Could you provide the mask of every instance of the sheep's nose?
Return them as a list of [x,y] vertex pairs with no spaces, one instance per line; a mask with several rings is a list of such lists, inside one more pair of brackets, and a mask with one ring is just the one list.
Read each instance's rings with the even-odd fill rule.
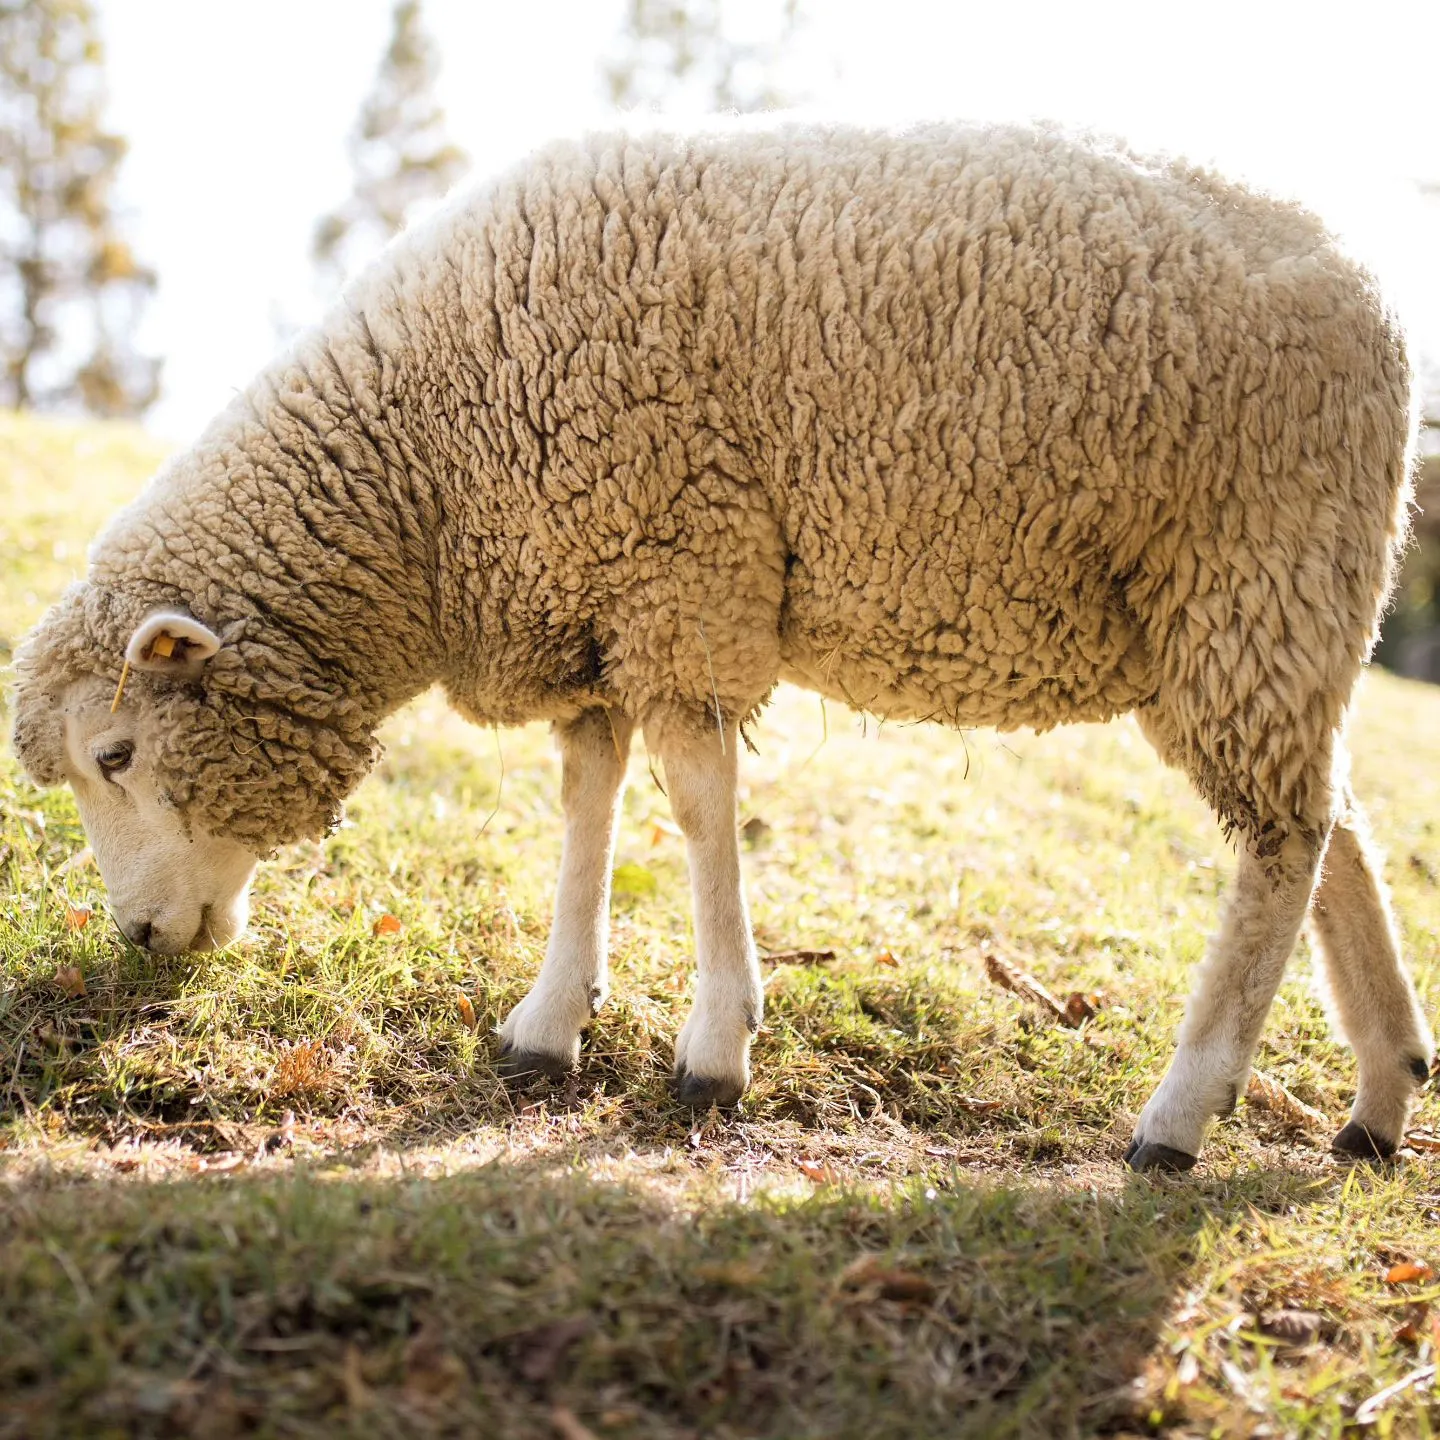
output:
[[152,922],[147,921],[132,921],[121,925],[122,933],[134,944],[142,948],[149,948],[153,929]]

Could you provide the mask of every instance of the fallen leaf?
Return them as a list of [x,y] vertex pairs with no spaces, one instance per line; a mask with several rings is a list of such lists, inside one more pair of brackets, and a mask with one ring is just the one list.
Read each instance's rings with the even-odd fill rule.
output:
[[900,963],[889,949],[885,949],[874,955],[874,964],[886,968],[899,968]]
[[85,905],[78,906],[67,906],[65,914],[65,925],[67,929],[74,931],[82,930],[89,922],[92,912],[92,907]]
[[1290,1345],[1305,1345],[1314,1340],[1318,1334],[1323,1320],[1322,1316],[1314,1312],[1286,1308],[1265,1312],[1259,1318],[1258,1327],[1261,1333],[1268,1335]]
[[469,997],[463,990],[458,990],[457,995],[457,1004],[462,1022],[468,1030],[473,1032],[477,1029],[478,1021],[473,1003]]
[[865,1255],[852,1262],[841,1274],[840,1283],[845,1288],[876,1292],[880,1298],[897,1301],[926,1301],[932,1299],[936,1288],[928,1278],[916,1272],[884,1266],[876,1255]]
[[403,929],[401,921],[391,913],[387,912],[380,915],[374,922],[372,926],[372,934],[376,937],[394,936],[400,934]]
[[569,1408],[563,1405],[555,1405],[551,1409],[549,1418],[560,1440],[597,1440],[595,1433],[582,1423]]
[[796,1161],[797,1167],[806,1178],[816,1185],[838,1183],[838,1176],[828,1162],[814,1160],[802,1158]]
[[81,969],[77,966],[58,966],[53,977],[53,982],[67,997],[76,998],[87,994],[87,990]]
[[1299,1130],[1324,1129],[1330,1125],[1325,1115],[1298,1099],[1274,1078],[1257,1069],[1250,1074],[1245,1097],[1247,1103],[1267,1111],[1285,1123]]
[[246,1164],[247,1156],[238,1152],[229,1152],[206,1158],[201,1162],[201,1169],[207,1173],[226,1173],[237,1169]]
[[959,1107],[969,1113],[982,1114],[995,1113],[1005,1108],[1005,1102],[998,1100],[987,1100],[961,1096],[957,1102]]
[[657,818],[652,823],[650,842],[652,848],[658,845],[666,838],[683,838],[683,833],[678,825],[669,819]]
[[1072,1024],[1063,1005],[1037,980],[1026,972],[1008,963],[993,953],[985,953],[984,960],[987,975],[995,984],[1039,1005],[1050,1013],[1053,1018],[1068,1025]]
[[1404,1143],[1412,1148],[1422,1152],[1435,1153],[1440,1152],[1440,1138],[1430,1129],[1415,1129],[1406,1132]]
[[776,965],[783,964],[812,965],[829,963],[835,960],[837,953],[833,950],[814,950],[801,949],[796,950],[773,952],[761,957],[767,963]]
[[1386,1272],[1385,1283],[1393,1286],[1426,1280],[1432,1277],[1435,1272],[1429,1265],[1423,1262],[1411,1262],[1394,1263]]
[[1065,1016],[1068,1024],[1077,1027],[1086,1021],[1095,1018],[1103,1004],[1103,997],[1097,993],[1089,993],[1076,991],[1067,995],[1064,1005]]

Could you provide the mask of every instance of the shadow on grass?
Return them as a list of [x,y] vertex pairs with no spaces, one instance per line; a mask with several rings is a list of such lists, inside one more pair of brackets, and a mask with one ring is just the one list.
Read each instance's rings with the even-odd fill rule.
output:
[[[552,1153],[494,1163],[459,1175],[388,1179],[307,1168],[165,1182],[10,1177],[0,1222],[0,1435],[308,1433],[545,1436],[1080,1436],[1146,1430],[1159,1419],[1135,1388],[1216,1202],[1200,1186],[1133,1180],[1119,1195],[1036,1184],[908,1183],[868,1196],[824,1187],[798,1200],[773,1195],[679,1207],[642,1183],[605,1183],[565,1167]],[[1302,1204],[1312,1185],[1257,1173],[1238,1186],[1238,1198]]]

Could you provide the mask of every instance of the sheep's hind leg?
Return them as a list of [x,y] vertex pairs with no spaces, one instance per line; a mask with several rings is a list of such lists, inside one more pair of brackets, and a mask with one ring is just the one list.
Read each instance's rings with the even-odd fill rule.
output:
[[675,1068],[679,1099],[694,1106],[735,1104],[749,1083],[749,1048],[763,1009],[763,991],[742,883],[736,816],[736,769],[737,727],[731,722],[722,733],[716,728],[688,734],[663,732],[658,743],[673,812],[686,838],[691,881],[697,963],[695,1005],[676,1039]]
[[577,1065],[582,1028],[603,1003],[607,990],[607,957],[611,868],[633,722],[615,712],[592,708],[556,730],[562,759],[562,801],[565,829],[554,917],[543,964],[533,988],[501,1025],[501,1070],[508,1078],[564,1074]]
[[1314,930],[1336,1015],[1357,1056],[1359,1082],[1350,1120],[1332,1141],[1335,1151],[1367,1158],[1384,1158],[1392,1155],[1402,1139],[1409,1108],[1418,1087],[1427,1080],[1433,1045],[1412,985],[1400,959],[1397,935],[1376,858],[1369,845],[1363,815],[1347,794],[1347,804],[1334,825],[1312,907]]
[[1133,1169],[1186,1170],[1195,1164],[1208,1121],[1233,1109],[1246,1084],[1252,1053],[1308,908],[1318,865],[1319,845],[1292,835],[1277,856],[1261,857],[1248,844],[1241,855],[1235,884],[1222,926],[1198,972],[1170,1069],[1140,1117],[1124,1158]]

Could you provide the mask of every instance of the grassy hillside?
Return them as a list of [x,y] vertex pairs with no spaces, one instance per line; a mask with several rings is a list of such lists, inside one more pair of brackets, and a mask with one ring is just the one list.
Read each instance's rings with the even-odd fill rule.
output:
[[[1327,1153],[1353,1092],[1353,1062],[1328,1032],[1301,954],[1279,998],[1257,1063],[1327,1124],[1242,1103],[1186,1178],[1131,1177],[1117,1163],[1135,1114],[1164,1070],[1183,999],[1234,860],[1182,778],[1163,771],[1130,723],[1037,738],[877,725],[790,691],[766,714],[743,772],[742,817],[757,934],[766,953],[820,952],[770,963],[754,1087],[738,1115],[691,1114],[668,1094],[671,1045],[691,988],[684,851],[641,755],[633,764],[618,858],[613,994],[570,1085],[510,1096],[495,1077],[492,1030],[537,971],[559,851],[558,776],[544,731],[475,732],[425,696],[387,725],[388,756],[330,841],[289,849],[262,874],[252,936],[232,954],[166,961],[133,950],[106,920],[95,874],[67,794],[37,794],[0,753],[0,1436],[308,1434],[706,1437],[1307,1434],[1431,1434],[1440,1279],[1399,1262],[1440,1263],[1440,1145],[1421,1130],[1393,1166],[1349,1168]],[[143,435],[0,418],[0,646],[8,646],[79,568],[86,539],[159,459]],[[1427,1010],[1440,1007],[1440,690],[1369,676],[1355,731],[1357,788],[1368,801]],[[1095,996],[1096,1017],[1072,1029],[986,978],[990,956],[1027,971],[1057,994]],[[1415,1125],[1440,1119],[1428,1095]]]

